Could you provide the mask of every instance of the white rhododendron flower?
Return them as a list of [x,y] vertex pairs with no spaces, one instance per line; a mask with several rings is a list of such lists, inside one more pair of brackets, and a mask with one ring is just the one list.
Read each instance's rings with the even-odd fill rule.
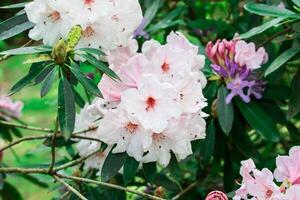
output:
[[67,1],[63,0],[35,0],[24,7],[29,20],[36,25],[29,33],[29,37],[35,40],[43,40],[44,44],[48,45],[52,45],[57,42],[60,38],[66,38],[68,33],[73,26],[79,25],[83,28],[82,37],[77,47],[86,47],[99,48],[105,50],[111,50],[117,47],[123,46],[127,46],[128,40],[132,35],[141,22],[143,18],[142,10],[138,0],[71,0]]
[[104,74],[99,84],[99,88],[103,94],[103,99],[97,98],[87,110],[93,114],[104,117],[96,122],[99,128],[94,134],[99,139],[110,147],[113,146],[112,153],[119,153],[126,152],[129,156],[133,157],[140,162],[157,162],[163,166],[167,166],[170,161],[172,151],[179,161],[192,154],[191,141],[205,138],[206,123],[204,119],[207,115],[201,110],[208,105],[202,91],[206,85],[207,81],[204,75],[201,71],[205,62],[204,56],[198,54],[198,47],[193,45],[180,33],[171,32],[167,39],[167,44],[162,45],[156,41],[152,40],[145,42],[142,47],[142,51],[138,53],[138,48],[137,41],[130,39],[127,47],[119,47],[107,53],[107,59],[111,69],[115,71],[121,80],[113,80]]

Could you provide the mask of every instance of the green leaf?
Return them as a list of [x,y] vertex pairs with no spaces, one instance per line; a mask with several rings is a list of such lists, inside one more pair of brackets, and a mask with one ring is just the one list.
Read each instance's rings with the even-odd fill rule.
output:
[[43,83],[41,90],[40,96],[42,97],[46,96],[49,91],[50,91],[56,76],[56,69],[53,69],[47,76]]
[[20,8],[24,8],[27,3],[28,5],[28,2],[23,2],[21,3],[17,3],[5,6],[0,7],[0,9],[9,9]]
[[157,175],[157,173],[156,162],[151,162],[149,163],[144,163],[143,166],[143,170],[145,177],[148,181],[152,183],[155,179]]
[[272,27],[276,26],[281,22],[286,19],[288,18],[285,17],[278,17],[263,24],[254,28],[247,32],[240,35],[239,34],[239,38],[244,39],[246,39],[254,36],[263,32]]
[[285,100],[290,98],[291,92],[290,88],[288,86],[276,84],[271,84],[273,85],[268,85],[263,93],[263,98],[273,100]]
[[241,112],[252,128],[253,128],[258,131],[259,134],[265,139],[274,142],[278,142],[279,140],[279,135],[280,135],[278,131],[275,123],[269,116],[264,109],[260,106],[255,101],[251,101],[251,102],[247,104],[245,103],[240,99],[235,99],[238,106]]
[[[54,146],[57,147],[62,147],[66,146],[67,142],[65,138],[61,137],[57,137],[59,138],[55,138]],[[48,147],[51,147],[52,145],[52,138],[46,138],[48,139],[44,140],[43,144]]]
[[34,184],[39,187],[44,188],[48,188],[48,187],[47,183],[44,182],[40,180],[36,177],[34,175],[24,174],[18,174],[18,176],[19,176]]
[[39,75],[35,78],[34,82],[36,83],[34,84],[38,84],[44,81],[48,74],[52,71],[55,66],[55,64],[53,63],[51,63],[47,65],[45,63],[43,64],[47,66],[45,66],[41,73],[39,73]]
[[81,48],[75,51],[82,51],[88,53],[89,54],[96,55],[100,56],[98,55],[105,55],[101,50],[94,48]]
[[295,76],[294,76],[291,87],[292,88],[292,92],[289,104],[288,116],[289,118],[293,118],[294,116],[300,112],[300,78],[300,69]]
[[10,95],[12,95],[19,91],[27,85],[31,83],[33,79],[34,79],[41,73],[44,68],[45,67],[41,64],[33,64],[28,74],[20,80],[12,87],[10,91]]
[[231,158],[230,155],[231,155],[228,149],[227,149],[225,154],[223,170],[224,174],[223,180],[224,182],[224,188],[226,192],[230,192],[232,191],[235,184],[234,171]]
[[52,60],[51,56],[46,54],[42,54],[44,55],[40,55],[37,57],[27,59],[22,63],[25,64],[29,64],[41,62],[46,62]]
[[146,21],[143,28],[145,29],[151,22],[154,18],[157,13],[158,10],[160,6],[161,0],[153,0],[151,5],[149,9],[147,9],[147,11],[145,13],[144,17],[146,20]]
[[92,94],[99,97],[102,97],[102,95],[99,89],[95,83],[91,80],[86,77],[79,69],[79,66],[73,61],[71,61],[71,65],[70,69],[75,76],[86,90],[90,92]]
[[139,162],[137,161],[132,157],[128,156],[125,162],[123,170],[123,177],[125,185],[126,185],[132,181],[137,171],[139,166]]
[[263,4],[253,3],[249,3],[244,6],[245,9],[250,12],[255,14],[263,16],[281,17],[298,18],[299,20],[300,16],[293,12],[284,8],[281,8],[277,6]]
[[112,153],[112,149],[104,162],[103,167],[101,173],[101,180],[106,182],[115,176],[124,164],[126,160],[127,156],[127,154],[125,153],[118,153],[116,154]]
[[35,25],[34,24],[28,21],[28,19],[26,13],[20,15],[18,15],[11,18],[1,23],[0,24],[0,40],[4,40],[10,38],[31,28]]
[[300,48],[298,47],[292,47],[281,54],[276,58],[268,68],[265,73],[265,76],[267,76],[273,72],[277,70],[281,67],[288,61],[298,53],[300,52]]
[[175,192],[179,192],[181,189],[180,184],[176,182],[177,181],[171,179],[167,176],[164,174],[158,174],[155,178],[155,180],[153,182],[155,185],[164,187],[165,188],[168,190]]
[[52,50],[53,49],[43,46],[33,46],[31,47],[23,47],[9,50],[1,52],[0,51],[0,55],[20,55],[33,54],[38,53],[51,52]]
[[114,79],[119,79],[118,75],[107,66],[103,63],[95,58],[94,56],[87,54],[82,54],[84,55],[80,55],[85,59],[91,64],[102,72],[109,76],[110,77]]
[[225,101],[226,98],[229,93],[227,89],[223,86],[222,86],[219,88],[217,101],[217,106],[218,120],[223,131],[226,135],[229,135],[230,131],[231,131],[234,117],[234,111],[233,104],[231,103],[227,104]]
[[300,0],[292,0],[295,5],[299,7],[300,7]]
[[71,135],[74,130],[75,118],[76,113],[75,108],[75,103],[73,91],[71,86],[67,80],[63,77],[60,80],[59,84],[58,95],[58,115],[59,123],[61,130],[66,138],[68,139]]
[[85,101],[84,100],[79,93],[75,90],[73,90],[75,97],[74,95],[75,99],[75,103],[76,101],[77,105],[81,106],[79,107],[82,108],[85,106]]
[[5,182],[2,190],[0,190],[0,197],[1,195],[2,199],[9,200],[21,200],[24,198],[22,198],[20,193],[19,192],[14,186],[9,183]]
[[215,128],[213,120],[212,120],[208,126],[207,130],[207,134],[205,140],[202,141],[201,145],[200,156],[203,157],[203,161],[204,163],[208,163],[210,160],[212,155],[213,155],[215,143]]

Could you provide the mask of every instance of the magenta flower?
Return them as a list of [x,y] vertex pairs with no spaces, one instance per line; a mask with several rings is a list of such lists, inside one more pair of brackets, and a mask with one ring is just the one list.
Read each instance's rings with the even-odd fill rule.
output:
[[239,40],[226,41],[225,39],[221,41],[219,40],[214,44],[211,42],[209,42],[206,48],[206,52],[208,56],[212,63],[211,67],[213,68],[214,72],[224,79],[227,87],[230,91],[229,95],[226,98],[226,103],[229,104],[235,96],[239,96],[245,103],[249,103],[251,99],[251,96],[253,96],[257,99],[261,99],[265,86],[265,82],[258,78],[257,74],[252,71],[255,69],[257,69],[268,60],[268,56],[264,49],[265,48],[259,48],[257,52],[255,49],[255,45],[252,43],[247,44],[245,41]]
[[227,196],[222,192],[220,191],[214,191],[210,192],[207,196],[205,200],[228,200]]

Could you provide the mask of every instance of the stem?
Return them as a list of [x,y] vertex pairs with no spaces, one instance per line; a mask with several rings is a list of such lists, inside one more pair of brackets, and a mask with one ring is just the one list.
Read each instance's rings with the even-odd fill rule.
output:
[[189,191],[195,188],[198,184],[198,182],[195,182],[193,183],[179,193],[177,195],[172,198],[172,200],[177,200],[178,199]]
[[66,188],[72,192],[82,200],[89,200],[86,198],[81,194],[74,188],[70,185],[68,184],[57,176],[55,175],[53,175],[53,178],[58,182],[65,186]]
[[58,122],[58,116],[56,119],[55,126],[55,130],[52,137],[51,146],[51,163],[49,167],[49,172],[51,172],[52,171],[55,164],[55,159],[56,161],[55,154],[55,141],[58,130],[59,125],[58,127],[59,120]]
[[109,183],[101,182],[102,181],[97,181],[89,179],[77,177],[65,175],[57,174],[60,178],[70,179],[76,181],[77,181],[94,184],[99,185],[105,187],[113,188],[114,189],[123,191],[132,193],[149,199],[156,200],[165,200],[165,199],[155,196],[142,192],[140,192],[136,190],[128,189],[128,188],[113,184]]

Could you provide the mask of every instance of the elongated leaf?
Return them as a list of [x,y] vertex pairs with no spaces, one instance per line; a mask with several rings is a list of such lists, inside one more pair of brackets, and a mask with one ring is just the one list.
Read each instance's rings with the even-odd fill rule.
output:
[[46,62],[52,60],[51,56],[46,54],[47,55],[40,55],[37,57],[27,59],[22,63],[25,64],[29,64],[41,62]]
[[206,165],[208,163],[211,158],[212,154],[213,155],[215,143],[215,128],[213,120],[212,120],[208,126],[207,130],[207,134],[205,140],[202,141],[202,143],[200,153],[201,151],[200,155],[203,157],[203,161]]
[[85,59],[91,64],[101,71],[102,72],[109,76],[110,77],[114,79],[119,79],[116,73],[110,69],[110,68],[100,61],[96,59],[96,58],[91,55],[87,54],[82,54],[84,55],[80,55]]
[[116,175],[121,168],[124,164],[126,160],[128,154],[124,153],[113,154],[112,151],[108,154],[108,155],[103,165],[103,167],[101,173],[101,180],[103,181],[107,181],[109,180]]
[[0,52],[0,55],[21,55],[32,54],[39,53],[50,52],[53,50],[50,48],[48,48],[44,46],[34,46],[32,47],[23,47],[15,49],[8,50],[6,51]]
[[264,16],[283,17],[300,18],[297,14],[291,11],[284,8],[281,8],[277,6],[262,4],[253,3],[249,3],[244,6],[245,9],[250,12],[255,14]]
[[151,162],[149,163],[144,163],[143,166],[143,171],[145,176],[148,181],[152,183],[155,179],[157,175],[157,173],[156,162]]
[[71,86],[67,80],[63,77],[60,80],[59,84],[58,95],[58,115],[59,123],[61,130],[63,133],[66,139],[68,139],[71,135],[74,130],[75,118],[76,113],[75,108],[75,101],[73,91]]
[[73,90],[75,97],[74,95],[75,99],[75,103],[76,102],[79,107],[80,105],[80,108],[83,108],[85,105],[85,101],[84,100],[79,93],[75,90]]
[[128,156],[125,162],[123,170],[123,175],[124,183],[126,184],[130,183],[133,179],[137,171],[139,166],[139,162],[137,161],[132,157]]
[[263,93],[263,98],[267,99],[276,100],[285,100],[290,98],[291,92],[290,88],[288,86],[276,84],[268,85],[265,91]]
[[5,182],[3,186],[3,188],[4,189],[0,190],[0,195],[2,199],[9,200],[23,200],[23,199],[20,193],[19,192],[16,188],[16,187],[6,182]]
[[295,5],[299,7],[300,7],[300,0],[292,0]]
[[93,48],[81,48],[76,51],[81,51],[85,52],[89,54],[98,55],[104,55],[104,54],[101,50]]
[[234,117],[234,113],[233,104],[231,103],[227,104],[225,101],[226,97],[228,94],[228,90],[223,86],[222,86],[219,88],[217,101],[217,106],[218,120],[223,131],[226,135],[229,135],[230,131],[231,131]]
[[277,26],[278,24],[288,18],[284,17],[278,17],[263,24],[254,28],[247,32],[240,35],[239,34],[239,38],[244,39],[246,39],[252,37],[261,33],[272,27]]
[[75,76],[87,91],[88,91],[92,94],[99,97],[102,97],[102,95],[99,89],[95,83],[86,77],[80,72],[79,67],[75,62],[71,61],[71,65],[72,67],[70,69]]
[[161,1],[162,0],[153,0],[151,5],[149,9],[145,12],[145,16],[143,17],[147,20],[146,21],[143,28],[146,28],[151,22],[154,18],[159,8]]
[[242,101],[239,99],[235,99],[238,106],[241,112],[252,128],[253,128],[265,139],[270,141],[277,142],[279,139],[279,133],[276,126],[275,122],[265,113],[268,111],[263,110],[261,106],[259,106],[256,102],[252,101],[251,102],[247,104]]
[[56,69],[51,69],[53,70],[49,73],[44,81],[43,85],[41,89],[41,93],[40,96],[42,97],[46,96],[49,91],[50,91],[56,76]]
[[24,174],[19,174],[17,175],[25,179],[39,187],[43,188],[47,188],[48,187],[47,183],[44,182],[40,180],[36,177],[34,175]]
[[52,71],[55,66],[55,64],[53,63],[51,63],[47,65],[45,64],[47,63],[43,64],[46,65],[44,68],[40,74],[39,72],[39,74],[35,79],[34,81],[36,85],[37,84],[38,84],[44,81],[48,74]]
[[12,87],[10,91],[10,95],[12,95],[19,91],[23,88],[29,84],[41,73],[44,68],[45,67],[41,64],[33,64],[28,74],[20,80]]
[[300,78],[300,70],[299,70],[293,79],[292,84],[292,92],[289,104],[288,117],[291,118],[293,117],[300,112]]
[[0,7],[0,9],[9,9],[20,8],[24,8],[27,3],[28,5],[28,2],[23,2],[21,3],[17,3],[5,6]]
[[277,57],[268,68],[265,73],[265,76],[267,76],[273,72],[277,70],[281,67],[288,61],[298,53],[300,52],[300,48],[299,47],[295,47],[287,50]]
[[1,23],[0,24],[0,40],[4,40],[10,38],[31,28],[35,25],[34,24],[28,21],[27,15],[24,13],[25,14],[18,15],[11,18]]
[[181,190],[180,184],[174,180],[173,180],[164,174],[158,174],[155,178],[155,180],[153,182],[155,185],[164,187],[165,188],[168,190],[172,191],[177,193],[178,192]]

